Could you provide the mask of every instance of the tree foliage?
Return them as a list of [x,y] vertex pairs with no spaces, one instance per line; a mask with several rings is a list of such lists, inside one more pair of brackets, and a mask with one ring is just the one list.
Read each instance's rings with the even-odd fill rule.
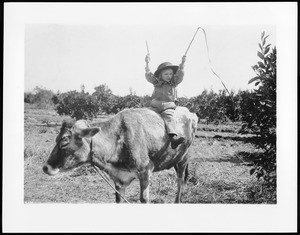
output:
[[117,96],[113,99],[113,103],[114,105],[112,106],[111,113],[113,113],[115,114],[122,110],[126,108],[138,108],[142,107],[142,98],[136,95],[132,95],[130,94],[123,97],[119,96]]
[[96,97],[91,95],[83,90],[80,92],[75,91],[71,91],[64,93],[56,95],[53,99],[56,105],[55,108],[58,114],[61,115],[68,115],[73,118],[77,120],[82,119],[92,119],[96,117],[100,110],[100,106],[98,105]]
[[244,107],[248,105],[248,109],[244,109],[243,112],[248,112],[248,114],[243,115],[242,119],[246,125],[245,127],[251,129],[260,136],[260,140],[257,145],[264,150],[264,155],[256,159],[254,168],[251,171],[252,175],[254,172],[258,178],[262,178],[271,185],[276,185],[276,59],[277,61],[276,52],[276,47],[271,49],[271,44],[266,44],[267,37],[263,31],[261,37],[261,43],[258,44],[260,49],[257,54],[260,59],[257,64],[252,67],[256,74],[254,78],[250,79],[249,83],[255,82],[256,89],[251,95]]
[[105,83],[94,88],[95,92],[91,95],[95,98],[101,112],[110,114],[112,109],[114,102],[115,97],[112,92]]
[[179,98],[176,105],[184,106],[188,108],[192,112],[196,113],[199,119],[206,119],[207,123],[212,122],[218,123],[223,122],[230,121],[235,121],[239,120],[239,105],[241,96],[239,95],[240,91],[236,94],[232,90],[229,97],[226,90],[220,90],[219,93],[216,93],[212,90],[208,91],[206,88],[201,94],[195,97],[189,98],[191,99],[185,98]]
[[123,97],[114,95],[110,89],[105,84],[94,87],[95,91],[92,95],[84,91],[84,85],[81,89],[81,92],[73,91],[68,92],[54,95],[52,99],[55,104],[55,108],[59,115],[68,115],[76,119],[91,119],[95,118],[102,113],[111,114],[111,113],[115,114],[120,111],[126,108],[136,108],[148,106],[149,102],[151,98],[148,96],[140,97],[132,93]]
[[[55,106],[55,108],[60,115],[68,115],[76,119],[86,118],[88,119],[92,119],[103,113],[109,114],[113,113],[114,114],[126,108],[150,107],[151,96],[147,95],[143,96],[137,96],[134,91],[125,96],[118,96],[113,94],[106,84],[102,84],[95,87],[95,91],[91,94],[85,92],[85,87],[81,84],[81,91],[79,92],[75,90],[62,93],[58,92],[55,94],[51,91],[40,89],[36,89],[34,93],[24,93],[24,101],[29,103],[42,102],[43,99],[48,103]],[[247,109],[248,105],[243,105],[249,100],[250,92],[248,91],[238,91],[237,95],[233,90],[229,97],[225,90],[221,90],[217,93],[212,90],[208,91],[206,88],[201,94],[195,97],[188,98],[186,97],[180,97],[176,102],[177,105],[187,107],[190,111],[196,113],[200,119],[206,119],[208,123],[213,122],[217,123],[227,121],[235,121],[240,120],[241,116],[245,116],[249,114],[248,110],[244,113],[243,108]]]
[[25,92],[24,95],[24,101],[25,103],[36,104],[36,107],[39,108],[43,108],[45,109],[53,107],[52,96],[53,98],[54,93],[50,90],[36,86],[33,90],[33,92]]

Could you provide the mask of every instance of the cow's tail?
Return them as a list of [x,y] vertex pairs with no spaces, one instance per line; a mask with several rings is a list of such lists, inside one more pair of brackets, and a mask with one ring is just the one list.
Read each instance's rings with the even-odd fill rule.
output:
[[187,183],[188,175],[189,177],[188,169],[188,165],[187,163],[185,170],[184,182]]

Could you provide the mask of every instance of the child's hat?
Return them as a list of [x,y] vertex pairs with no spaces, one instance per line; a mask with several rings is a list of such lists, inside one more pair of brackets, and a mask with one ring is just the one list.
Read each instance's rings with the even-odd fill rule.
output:
[[158,77],[160,72],[163,70],[168,69],[172,69],[174,74],[176,73],[179,67],[180,66],[173,65],[169,62],[165,62],[161,64],[160,64],[154,74],[155,77]]

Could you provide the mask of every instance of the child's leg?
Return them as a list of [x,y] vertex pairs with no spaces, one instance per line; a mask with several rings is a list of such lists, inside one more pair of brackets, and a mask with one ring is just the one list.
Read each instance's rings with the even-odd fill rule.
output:
[[174,118],[174,114],[175,110],[173,109],[167,109],[161,113],[161,115],[163,118],[165,122],[167,132],[171,139],[171,147],[174,149],[185,140],[185,138],[181,136],[181,137],[178,136],[176,128],[176,121]]
[[176,122],[173,117],[174,117],[174,114],[176,106],[174,102],[163,102],[155,100],[152,100],[151,103],[150,109],[160,114],[164,120],[166,127],[167,133],[173,135],[177,135],[176,126]]
[[162,112],[161,111],[161,115],[165,122],[167,133],[173,135],[177,135],[176,126],[176,122],[174,118],[174,114],[175,110],[173,109],[167,109]]
[[174,115],[176,106],[175,103],[171,102],[159,102],[155,100],[151,102],[151,109],[161,114],[162,117],[165,123],[166,129],[167,132],[170,137],[171,141],[171,147],[174,149],[186,139],[183,137],[179,137],[177,133],[176,126],[176,120],[174,119]]

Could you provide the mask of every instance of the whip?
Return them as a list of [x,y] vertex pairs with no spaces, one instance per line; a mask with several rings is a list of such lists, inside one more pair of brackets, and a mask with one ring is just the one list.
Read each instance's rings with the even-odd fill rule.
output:
[[229,95],[230,97],[230,94],[227,88],[220,77],[217,74],[213,69],[212,66],[211,59],[210,59],[208,46],[206,33],[204,29],[200,27],[198,27],[188,47],[184,55],[186,56],[187,53],[197,33],[199,29],[202,29],[203,32],[205,37],[206,46],[208,58],[210,66],[211,71],[213,72],[216,77],[218,77],[225,89]]
[[198,27],[189,45],[184,55],[185,57],[187,53],[195,37],[197,33],[200,28],[201,27]]
[[150,54],[149,51],[149,49],[148,44],[146,39],[146,41],[147,53]]

